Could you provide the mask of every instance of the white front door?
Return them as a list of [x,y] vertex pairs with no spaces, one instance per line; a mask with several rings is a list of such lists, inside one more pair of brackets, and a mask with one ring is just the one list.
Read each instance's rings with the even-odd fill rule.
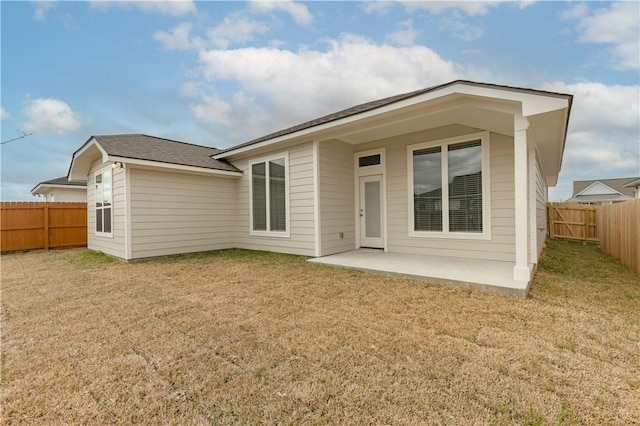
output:
[[372,248],[384,248],[383,237],[383,210],[382,187],[382,175],[360,177],[359,197],[360,235],[360,246]]

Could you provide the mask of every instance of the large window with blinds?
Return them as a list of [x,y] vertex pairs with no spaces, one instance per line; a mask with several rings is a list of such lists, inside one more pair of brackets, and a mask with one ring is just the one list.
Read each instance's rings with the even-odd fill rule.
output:
[[257,235],[264,233],[269,233],[273,235],[284,236],[288,235],[288,176],[287,167],[288,159],[285,154],[274,157],[250,163],[251,194],[250,198],[251,204],[251,228],[252,234]]
[[487,236],[488,176],[488,138],[485,133],[465,138],[456,138],[438,143],[416,145],[409,147],[409,185],[411,193],[410,212],[410,235],[415,236],[475,236],[480,237]]
[[110,169],[95,176],[95,225],[96,235],[112,236],[112,180],[112,171]]

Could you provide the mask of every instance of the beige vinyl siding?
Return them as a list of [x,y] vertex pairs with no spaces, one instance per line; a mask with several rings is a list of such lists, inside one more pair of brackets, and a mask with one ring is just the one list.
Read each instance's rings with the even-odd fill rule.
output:
[[387,250],[391,252],[505,261],[515,261],[514,178],[514,166],[513,137],[490,133],[491,240],[472,240],[444,238],[408,237],[408,210],[410,206],[408,194],[407,146],[420,143],[448,138],[477,132],[482,130],[459,125],[449,125],[438,128],[385,139],[357,146],[356,152],[385,147],[386,151],[387,237]]
[[131,258],[135,259],[165,255],[222,249],[234,247],[235,215],[235,178],[220,177],[136,168],[131,167],[129,171],[131,235]]
[[[353,146],[337,140],[321,142],[319,146],[320,195],[321,229],[321,256],[342,252],[355,249],[355,226],[354,169]],[[342,231],[344,238],[339,238]]]
[[537,254],[541,253],[547,234],[547,198],[548,189],[537,156],[536,157],[536,216],[537,238]]
[[[106,164],[96,161],[91,167],[87,184],[87,213],[88,241],[87,248],[98,251],[120,258],[125,258],[126,249],[125,228],[125,185],[124,170],[116,168],[112,169],[110,164]],[[96,235],[95,213],[95,174],[102,173],[107,170],[112,170],[112,186],[113,193],[112,208],[113,212],[112,223],[112,236],[108,236]]]
[[[243,177],[236,181],[237,199],[236,247],[257,250],[263,250],[309,256],[314,256],[315,252],[314,191],[313,142],[309,142],[280,150],[268,152],[255,157],[249,157],[232,161],[235,166],[243,171]],[[289,220],[290,232],[290,237],[250,235],[250,203],[249,199],[251,174],[249,168],[249,162],[255,160],[288,151],[289,161],[289,200],[290,216]]]

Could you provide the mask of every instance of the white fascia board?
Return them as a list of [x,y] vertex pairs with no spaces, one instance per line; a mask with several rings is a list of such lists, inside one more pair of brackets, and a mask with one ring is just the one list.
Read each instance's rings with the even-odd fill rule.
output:
[[39,184],[36,187],[31,190],[32,195],[38,195],[40,194],[40,190],[44,190],[46,189],[43,185]]
[[456,93],[517,102],[522,104],[522,116],[527,117],[562,109],[569,107],[569,102],[566,96],[545,95],[544,93],[528,92],[506,88],[502,89],[494,87],[477,86],[462,83],[461,84],[443,88],[440,95]]
[[212,169],[199,167],[168,163],[159,162],[147,160],[133,159],[125,157],[108,156],[107,161],[112,163],[121,162],[125,164],[129,164],[150,167],[161,168],[180,171],[193,172],[204,174],[210,174],[227,176],[232,177],[241,177],[243,172],[228,171],[224,170]]
[[51,184],[39,184],[31,191],[33,195],[37,194],[41,190],[45,190],[57,188],[66,189],[72,189],[85,190],[86,192],[86,186],[71,185]]
[[102,148],[95,138],[92,138],[91,140],[82,147],[75,153],[74,154],[73,158],[75,159],[81,156],[91,148],[95,146],[100,152],[102,156],[103,160],[103,162],[108,160],[106,160],[108,156],[106,151]]
[[567,98],[562,96],[546,95],[542,93],[526,93],[520,90],[472,85],[463,82],[459,82],[445,87],[394,103],[315,126],[250,145],[211,156],[215,159],[222,159],[296,138],[313,135],[332,128],[373,117],[418,104],[428,102],[451,95],[465,95],[495,99],[505,101],[517,102],[522,104],[522,115],[526,117],[569,107],[569,102]]
[[[74,170],[81,158],[85,156],[87,152],[91,149],[97,149],[102,157],[102,161],[106,163],[108,156],[106,152],[100,145],[94,137],[86,143],[77,151],[73,155],[71,164],[69,169],[68,178],[69,181],[86,181],[88,177],[83,171],[82,175],[85,177],[83,178],[74,177]],[[90,167],[90,163],[87,169],[87,174]]]

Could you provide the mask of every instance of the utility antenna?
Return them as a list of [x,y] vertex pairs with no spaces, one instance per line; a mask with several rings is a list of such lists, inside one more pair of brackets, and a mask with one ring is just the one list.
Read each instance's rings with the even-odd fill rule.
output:
[[0,145],[2,145],[18,140],[23,139],[29,136],[34,134],[34,132],[27,133],[27,132],[19,130],[16,130],[18,134],[18,136],[12,139],[8,139],[10,140],[0,142]]

